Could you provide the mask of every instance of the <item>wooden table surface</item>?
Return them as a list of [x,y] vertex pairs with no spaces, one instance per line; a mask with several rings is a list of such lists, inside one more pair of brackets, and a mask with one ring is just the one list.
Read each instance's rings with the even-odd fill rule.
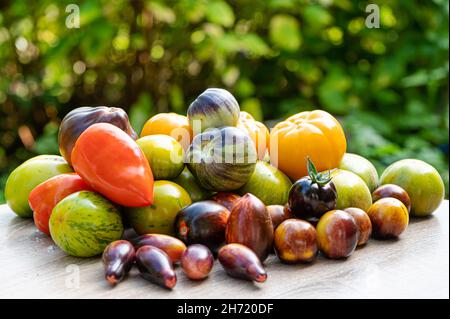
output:
[[16,217],[7,206],[0,206],[0,298],[449,298],[449,201],[445,201],[432,217],[424,219],[412,219],[408,228],[398,240],[377,241],[372,239],[365,247],[357,249],[355,253],[346,260],[329,260],[320,256],[310,265],[283,265],[272,255],[267,262],[268,279],[263,285],[229,278],[217,261],[209,278],[200,282],[194,282],[187,279],[179,267],[177,268],[178,284],[171,292],[142,279],[134,268],[129,277],[117,287],[111,288],[103,278],[103,270],[100,258],[79,259],[67,256],[53,244],[50,238],[36,230],[32,220]]

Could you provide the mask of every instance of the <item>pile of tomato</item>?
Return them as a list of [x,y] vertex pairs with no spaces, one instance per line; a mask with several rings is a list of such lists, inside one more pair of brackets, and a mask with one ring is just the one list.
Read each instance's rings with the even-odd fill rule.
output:
[[[263,262],[274,252],[283,263],[311,263],[320,253],[331,259],[349,258],[358,246],[365,245],[371,237],[378,239],[398,237],[406,230],[411,216],[418,217],[428,216],[438,208],[444,196],[444,185],[439,174],[431,165],[417,159],[405,159],[392,164],[379,176],[374,166],[366,159],[358,155],[347,153],[347,141],[342,125],[330,114],[320,110],[298,113],[277,124],[270,130],[246,112],[241,111],[238,102],[231,93],[223,89],[207,89],[191,103],[186,116],[173,113],[162,113],[149,118],[138,136],[132,127],[125,111],[119,108],[101,107],[83,107],[72,110],[61,122],[58,139],[61,156],[41,155],[24,162],[10,174],[5,189],[6,204],[19,216],[33,219],[37,228],[48,235],[67,254],[78,257],[89,257],[103,254],[105,277],[111,284],[118,284],[135,264],[143,277],[164,287],[174,288],[177,278],[173,265],[179,263],[190,280],[201,280],[208,276],[217,258],[227,273],[233,277],[263,282],[268,278]],[[123,238],[125,228],[133,228],[134,236]]]

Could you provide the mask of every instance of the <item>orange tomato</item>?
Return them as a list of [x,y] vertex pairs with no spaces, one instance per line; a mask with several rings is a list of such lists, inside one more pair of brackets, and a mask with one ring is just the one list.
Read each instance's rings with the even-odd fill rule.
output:
[[244,132],[251,138],[254,143],[256,147],[259,159],[262,160],[265,155],[267,150],[269,150],[270,138],[269,131],[267,127],[262,123],[256,120],[248,113],[241,110],[239,119],[236,127],[240,129]]
[[153,175],[148,161],[143,152],[132,138],[119,128],[109,123],[98,123],[92,125],[84,131],[76,141],[71,157],[73,167],[78,174],[96,191],[112,201],[123,206],[134,207],[150,206],[153,202]]
[[187,117],[185,116],[174,113],[159,113],[148,120],[145,124],[143,128],[141,133],[141,137],[149,135],[162,134],[171,136],[177,140],[184,147],[182,148],[186,150],[189,146],[192,140],[192,130],[189,124]]
[[294,115],[276,125],[270,133],[270,156],[271,162],[292,179],[297,180],[304,176],[308,175],[307,170],[307,157],[309,156],[314,163],[318,171],[322,171],[338,167],[341,160],[346,151],[346,140],[344,132],[338,121],[331,115],[325,111],[317,110],[309,112],[302,112]]

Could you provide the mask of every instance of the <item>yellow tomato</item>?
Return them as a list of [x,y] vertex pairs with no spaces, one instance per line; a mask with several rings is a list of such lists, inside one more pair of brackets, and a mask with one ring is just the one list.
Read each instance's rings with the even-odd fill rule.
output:
[[186,150],[189,146],[192,140],[192,131],[186,116],[181,115],[174,113],[159,113],[148,120],[145,124],[143,128],[141,133],[141,137],[149,135],[162,134],[171,136],[177,140],[184,147],[182,148]]
[[271,162],[292,179],[295,180],[307,175],[307,157],[310,157],[319,172],[337,167],[346,151],[346,140],[344,132],[338,121],[331,115],[325,111],[317,110],[309,112],[302,112],[294,115],[276,125],[270,133],[270,154]]
[[244,132],[251,138],[254,143],[256,147],[259,159],[263,160],[267,150],[269,150],[270,137],[268,128],[262,123],[256,120],[248,113],[241,110],[239,119],[236,127],[240,129]]

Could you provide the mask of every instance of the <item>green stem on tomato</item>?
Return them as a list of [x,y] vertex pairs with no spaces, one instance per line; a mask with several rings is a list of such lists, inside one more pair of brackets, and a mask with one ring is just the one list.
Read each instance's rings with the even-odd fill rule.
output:
[[307,166],[308,174],[312,181],[322,187],[329,183],[331,180],[331,172],[332,171],[328,170],[327,171],[322,173],[318,173],[316,168],[309,156],[307,158]]

